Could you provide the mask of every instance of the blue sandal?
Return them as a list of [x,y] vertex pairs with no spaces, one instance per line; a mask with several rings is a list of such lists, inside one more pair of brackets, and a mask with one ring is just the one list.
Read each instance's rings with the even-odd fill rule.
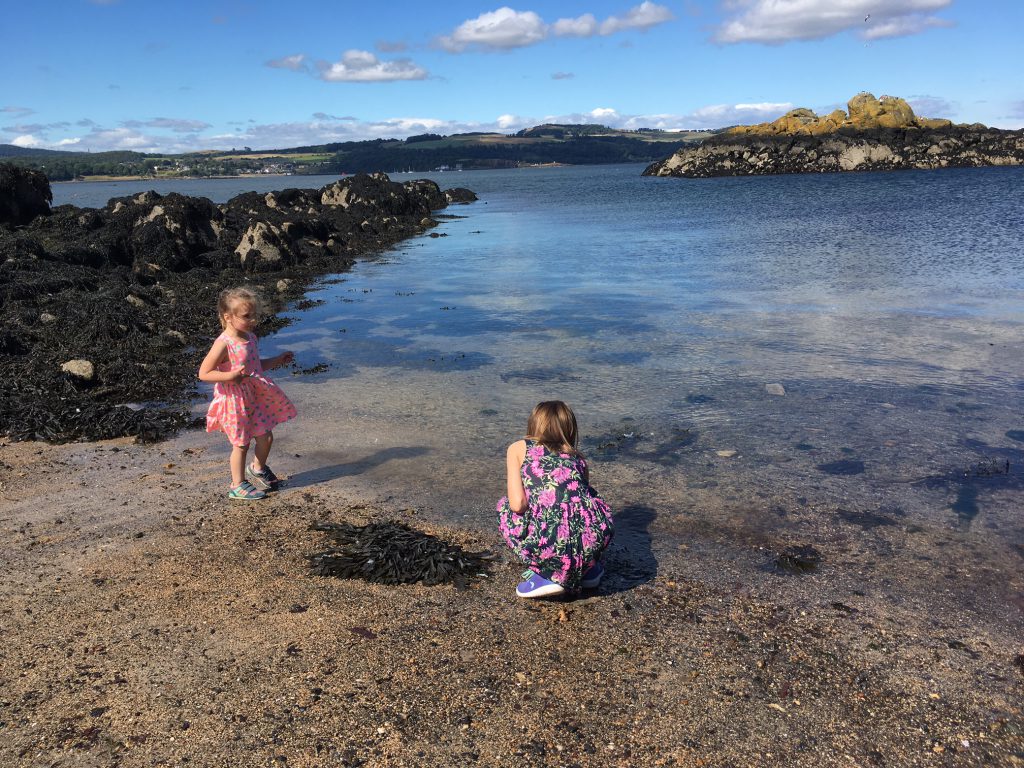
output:
[[257,488],[247,481],[243,482],[229,490],[228,494],[228,498],[234,500],[259,500],[263,499],[267,496],[264,491]]

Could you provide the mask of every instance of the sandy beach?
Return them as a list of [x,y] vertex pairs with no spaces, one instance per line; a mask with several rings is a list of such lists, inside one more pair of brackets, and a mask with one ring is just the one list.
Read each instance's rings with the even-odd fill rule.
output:
[[[659,554],[656,576],[616,579],[634,563],[638,538],[625,535],[609,554],[609,577],[599,590],[571,600],[517,601],[511,592],[520,570],[503,553],[496,531],[443,526],[382,482],[395,468],[351,452],[325,482],[297,482],[262,504],[230,503],[224,498],[225,452],[215,437],[192,431],[162,444],[143,446],[124,440],[58,446],[0,443],[3,611],[1,764],[15,766],[420,766],[424,765],[551,766],[947,766],[1024,764],[1024,660],[1019,633],[1021,604],[981,626],[951,601],[938,616],[912,600],[893,605],[843,581],[811,573],[778,578],[772,595],[741,582],[727,586],[692,577],[701,570],[684,551]],[[324,546],[323,534],[308,529],[314,520],[398,520],[471,549],[498,553],[490,573],[461,591],[451,586],[383,586],[311,575],[306,557]],[[915,563],[893,564],[891,578],[914,578]]]

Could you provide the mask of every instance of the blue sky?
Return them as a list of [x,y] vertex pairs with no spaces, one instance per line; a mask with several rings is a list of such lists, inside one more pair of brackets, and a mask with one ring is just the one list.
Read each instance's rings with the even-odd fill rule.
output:
[[0,59],[0,142],[29,147],[167,152],[248,147],[262,149],[433,132],[514,131],[544,122],[596,122],[616,127],[703,128],[771,120],[795,106],[827,113],[861,91],[905,97],[920,115],[1009,128],[1024,128],[1024,78],[1020,77],[1024,4],[1021,0],[591,0],[576,2],[517,0],[512,5],[458,0],[432,4],[394,0],[384,3],[241,0],[45,0],[45,4],[0,0],[4,54]]

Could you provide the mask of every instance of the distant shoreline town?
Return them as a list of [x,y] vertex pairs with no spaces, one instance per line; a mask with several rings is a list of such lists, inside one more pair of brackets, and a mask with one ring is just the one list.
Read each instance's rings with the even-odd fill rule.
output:
[[380,139],[271,150],[236,149],[172,155],[162,155],[120,151],[93,153],[27,149],[10,145],[0,145],[0,160],[44,173],[50,182],[82,180],[102,181],[155,178],[205,178],[274,175],[339,175],[380,171],[392,173],[496,169],[578,164],[649,163],[663,158],[688,143],[698,142],[716,132],[712,131],[666,131],[651,129],[624,131],[597,125],[546,124],[512,134],[474,133],[445,136],[428,133],[403,139]]

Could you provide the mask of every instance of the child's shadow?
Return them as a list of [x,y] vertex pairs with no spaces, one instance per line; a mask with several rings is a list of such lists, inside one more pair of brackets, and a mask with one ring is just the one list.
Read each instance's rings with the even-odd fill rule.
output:
[[373,454],[354,461],[311,469],[289,476],[285,484],[285,489],[294,489],[326,482],[341,477],[357,475],[394,459],[410,459],[419,457],[429,452],[430,448],[422,447],[393,447],[381,450]]
[[655,579],[658,569],[658,563],[651,546],[651,537],[648,528],[657,515],[653,508],[642,505],[631,505],[620,509],[615,516],[615,535],[605,557],[605,575],[600,586],[595,592],[606,595],[624,592]]

